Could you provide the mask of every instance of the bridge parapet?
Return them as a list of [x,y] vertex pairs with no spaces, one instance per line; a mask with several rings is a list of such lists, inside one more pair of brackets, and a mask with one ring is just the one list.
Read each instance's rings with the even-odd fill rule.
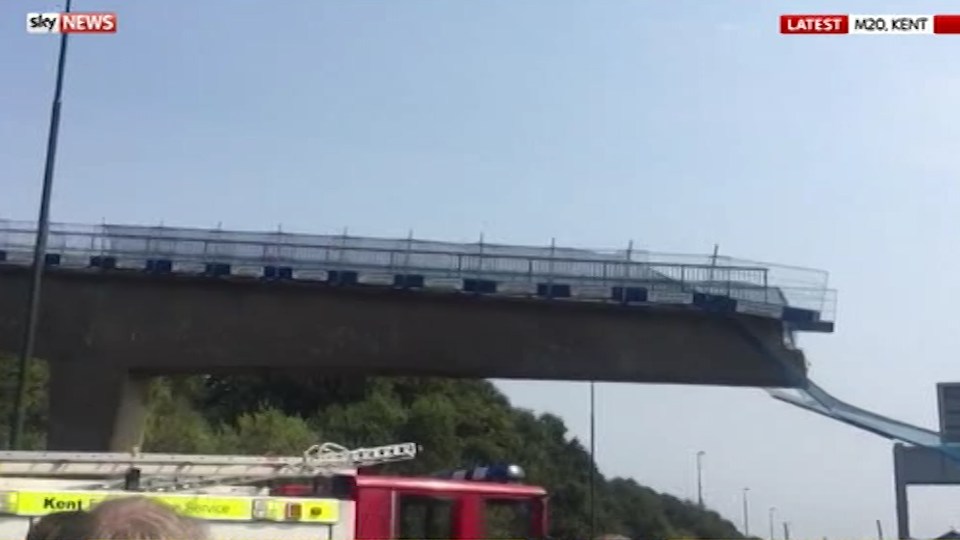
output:
[[[540,247],[377,238],[342,235],[318,235],[102,224],[90,225],[52,223],[46,264],[64,267],[118,271],[126,269],[159,273],[198,273],[214,277],[243,276],[274,280],[319,280],[335,285],[374,285],[411,289],[451,289],[466,293],[540,297],[555,300],[616,302],[631,305],[672,305],[722,312],[736,312],[783,319],[794,330],[832,331],[836,292],[828,289],[826,272],[719,257],[654,253],[640,250],[587,250],[552,246]],[[31,264],[36,224],[0,219],[0,260],[9,264]]]

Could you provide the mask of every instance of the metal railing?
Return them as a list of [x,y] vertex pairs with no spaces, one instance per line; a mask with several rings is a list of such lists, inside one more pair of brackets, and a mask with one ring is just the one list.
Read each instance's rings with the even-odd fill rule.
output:
[[[826,288],[826,274],[819,271],[743,262],[723,257],[658,254],[645,251],[619,250],[596,251],[556,247],[511,246],[481,243],[453,243],[406,239],[373,238],[342,235],[312,235],[281,232],[262,233],[208,229],[114,225],[84,225],[52,223],[47,251],[61,255],[64,266],[87,263],[90,256],[114,257],[119,261],[142,261],[146,259],[167,259],[182,267],[210,263],[224,263],[239,267],[286,266],[299,270],[348,270],[389,274],[418,274],[430,278],[469,278],[508,282],[611,286],[643,286],[649,289],[712,293],[765,304],[787,305],[820,311],[822,316],[832,313],[835,293]],[[0,248],[11,262],[21,258],[31,262],[36,224],[0,219]],[[785,268],[790,270],[790,280],[782,278]]]

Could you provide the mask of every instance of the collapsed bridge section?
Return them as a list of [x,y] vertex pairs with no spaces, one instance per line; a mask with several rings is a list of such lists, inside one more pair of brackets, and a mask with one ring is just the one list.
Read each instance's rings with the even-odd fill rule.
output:
[[[51,419],[49,442],[52,449],[127,451],[140,441],[147,378],[163,374],[293,370],[339,374],[511,378],[774,387],[798,385],[789,368],[805,374],[805,359],[792,340],[796,331],[831,331],[832,292],[822,282],[811,285],[780,279],[777,268],[716,258],[690,259],[629,251],[625,253],[379,239],[102,225],[88,226],[54,225],[47,253],[37,354],[51,363]],[[19,347],[30,274],[32,229],[0,221],[0,342],[0,350],[15,351]]]

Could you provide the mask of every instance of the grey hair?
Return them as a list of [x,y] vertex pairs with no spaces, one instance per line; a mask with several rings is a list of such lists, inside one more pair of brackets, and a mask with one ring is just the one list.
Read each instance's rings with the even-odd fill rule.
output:
[[137,496],[107,500],[93,507],[90,513],[93,523],[91,539],[100,540],[207,540],[208,534],[205,526],[202,522],[180,515],[174,508],[144,497]]
[[87,540],[92,531],[92,518],[88,512],[78,510],[52,513],[45,516],[32,524],[26,536],[26,540]]

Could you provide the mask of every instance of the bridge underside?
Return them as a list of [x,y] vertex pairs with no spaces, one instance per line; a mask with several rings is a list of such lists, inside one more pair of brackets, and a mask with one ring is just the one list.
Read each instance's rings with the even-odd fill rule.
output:
[[[139,440],[144,410],[144,381],[151,376],[176,373],[233,372],[252,369],[315,370],[330,374],[411,375],[486,378],[515,378],[769,387],[791,387],[806,375],[803,354],[786,343],[782,321],[740,314],[713,314],[685,308],[628,308],[616,305],[487,297],[458,293],[436,293],[298,283],[267,283],[253,279],[208,280],[182,276],[157,277],[138,273],[50,270],[45,277],[37,355],[51,362],[51,450],[127,450]],[[12,352],[19,348],[29,272],[27,268],[0,266],[0,350]]]

